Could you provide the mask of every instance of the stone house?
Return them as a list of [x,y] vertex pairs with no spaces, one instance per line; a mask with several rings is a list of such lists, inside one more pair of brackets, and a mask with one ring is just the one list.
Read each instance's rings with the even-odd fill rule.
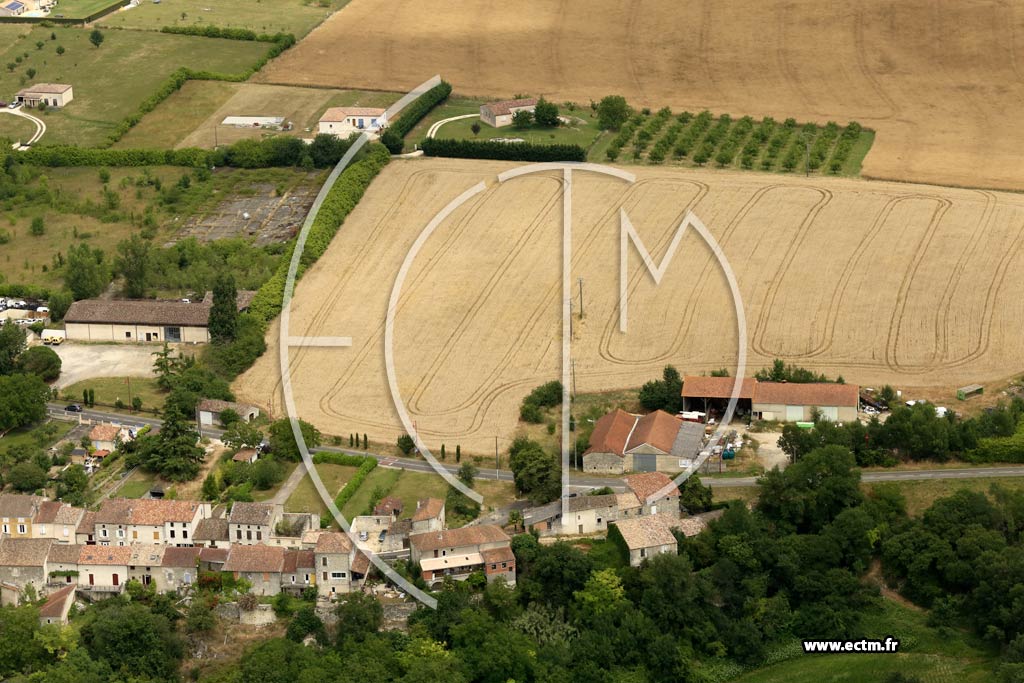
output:
[[445,504],[444,500],[435,498],[420,499],[417,503],[417,508],[412,517],[412,529],[411,533],[415,534],[430,531],[438,531],[444,529],[445,523]]
[[[423,578],[430,586],[440,585],[446,576],[458,580],[463,580],[476,571],[484,572],[489,582],[501,576],[512,586],[515,582],[515,560],[510,554],[510,538],[499,526],[481,525],[413,534],[409,538],[412,562],[420,564]],[[496,551],[508,548],[509,553],[490,552],[485,560],[485,551]]]
[[297,595],[307,588],[316,586],[316,565],[314,551],[309,549],[285,549],[284,564],[282,569],[281,590]]
[[81,546],[79,558],[79,589],[98,594],[114,594],[122,591],[129,574],[128,568],[131,562],[132,548],[127,546],[105,545]]
[[277,595],[281,589],[281,576],[284,565],[285,548],[277,546],[269,546],[262,544],[233,544],[229,550],[227,559],[224,564],[222,571],[232,573],[236,579],[244,578],[251,583],[253,594],[268,596]]
[[541,536],[568,535],[586,535],[607,531],[607,524],[618,517],[617,497],[614,493],[594,496],[588,495],[570,497],[567,502],[569,516],[566,520],[562,518],[562,503],[560,499],[539,507],[529,509],[524,512],[524,524],[529,531],[535,531]]
[[30,585],[38,592],[44,592],[47,584],[47,558],[50,548],[53,543],[52,539],[37,539],[4,537],[0,542],[0,582],[13,584],[21,590]]
[[591,435],[588,449],[583,453],[583,469],[587,472],[616,474],[632,471],[646,472],[657,471],[679,472],[689,467],[695,460],[703,443],[704,425],[684,421],[679,418],[660,410],[644,415],[634,415],[618,409],[598,419]]
[[661,554],[678,554],[678,543],[670,528],[660,515],[649,515],[631,519],[616,520],[613,525],[628,550],[629,562],[632,567],[640,566],[646,559]]
[[159,567],[157,587],[162,591],[171,591],[189,587],[197,581],[203,548],[193,547],[183,547],[181,548],[167,548],[164,553]]
[[643,515],[665,514],[676,518],[680,517],[679,501],[680,494],[672,479],[659,472],[649,472],[630,475],[624,478],[628,489],[636,496],[641,505]]
[[94,535],[98,545],[126,545],[130,543],[145,543],[157,545],[190,546],[194,544],[194,531],[200,520],[211,515],[210,503],[182,500],[152,499],[109,499],[102,504],[95,517],[94,524]]
[[314,549],[314,559],[318,577],[317,582],[320,595],[333,595],[351,592],[353,584],[352,571],[353,549],[351,541],[346,534],[335,532],[321,532],[318,537]]
[[77,585],[80,574],[78,563],[82,546],[73,544],[53,543],[50,547],[47,557],[46,567],[47,573],[47,584],[51,588],[72,584]]
[[75,599],[76,586],[69,585],[49,594],[46,601],[39,609],[39,617],[40,625],[54,624],[62,626],[68,624],[68,616]]
[[514,115],[517,111],[527,111],[533,114],[537,103],[537,98],[520,98],[522,99],[508,100],[488,103],[480,106],[480,120],[495,128],[504,127],[512,124]]
[[277,521],[283,513],[283,507],[268,503],[242,502],[235,502],[232,506],[228,519],[229,531],[229,542],[233,545],[253,545],[269,541]]
[[74,544],[76,540],[76,528],[86,512],[82,509],[57,501],[47,501],[40,504],[32,528],[32,538],[51,538],[61,544]]

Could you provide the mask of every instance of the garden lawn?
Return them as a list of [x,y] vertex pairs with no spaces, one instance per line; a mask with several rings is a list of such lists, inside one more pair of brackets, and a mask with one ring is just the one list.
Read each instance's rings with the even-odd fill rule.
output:
[[98,25],[119,28],[158,30],[164,27],[212,26],[249,29],[259,33],[290,33],[300,39],[332,13],[347,4],[348,0],[284,0],[277,2],[254,0],[220,0],[216,3],[211,3],[206,0],[179,0],[158,4],[147,0],[130,10],[113,13],[99,20]]
[[113,495],[119,498],[139,499],[149,492],[156,481],[156,475],[152,473],[148,473],[138,469],[130,475],[127,479]]
[[[311,479],[307,474],[300,482],[285,503],[285,511],[290,512],[313,512],[322,516],[329,513],[313,484]],[[325,486],[335,497],[341,489],[353,476],[358,468],[332,464],[317,464],[317,470]],[[289,475],[294,467],[288,471]]]
[[[405,152],[411,151],[415,145],[425,138],[430,126],[439,121],[451,117],[474,113],[479,115],[479,108],[486,100],[471,99],[453,96],[443,103],[431,110],[422,120],[417,123],[405,137]],[[448,131],[447,125],[454,125],[454,122],[441,127],[440,134]],[[474,119],[465,119],[471,123]]]
[[341,510],[346,519],[350,521],[355,517],[365,513],[369,505],[374,489],[379,487],[386,492],[390,491],[398,480],[403,471],[378,466],[368,475],[362,484]]
[[[271,48],[267,43],[172,35],[138,31],[106,31],[103,44],[98,49],[89,43],[89,31],[75,28],[37,28],[6,45],[0,55],[0,64],[14,64],[19,56],[23,61],[12,71],[6,68],[0,70],[0,99],[10,98],[23,86],[21,81],[67,83],[74,87],[74,100],[62,110],[43,112],[48,131],[40,142],[47,144],[61,143],[94,146],[103,143],[119,122],[137,110],[142,101],[154,93],[176,68],[181,67],[230,74],[245,73]],[[57,45],[67,50],[63,55],[56,55]],[[35,75],[29,80],[27,73],[29,68],[35,69]],[[44,43],[41,50],[35,46],[40,40]],[[57,40],[49,39],[52,32]]]
[[59,0],[52,13],[54,17],[75,18],[86,18],[111,6],[117,4],[115,0]]
[[[574,112],[570,112],[561,106],[559,114],[570,119],[571,123],[552,128],[535,126],[525,129],[510,126],[495,128],[481,122],[476,118],[462,119],[445,124],[437,132],[435,137],[439,139],[449,139],[489,140],[496,138],[520,138],[532,144],[575,144],[586,150],[594,143],[600,133],[595,117],[590,110],[578,109]],[[480,123],[480,132],[475,135],[472,131],[473,123]]]
[[[62,390],[62,395],[66,400],[81,403],[83,390],[91,388],[95,393],[96,404],[105,407],[113,407],[117,399],[122,400],[127,408],[131,405],[128,393],[129,387],[128,378],[122,377],[108,377],[84,380],[71,385]],[[143,410],[147,411],[158,410],[163,406],[165,393],[158,388],[155,378],[134,377],[130,380],[131,397],[141,397]]]

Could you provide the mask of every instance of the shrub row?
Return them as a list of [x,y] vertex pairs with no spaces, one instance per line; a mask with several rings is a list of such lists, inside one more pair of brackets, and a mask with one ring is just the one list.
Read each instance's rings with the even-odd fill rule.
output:
[[[352,497],[363,483],[371,471],[376,467],[378,463],[376,459],[371,457],[366,457],[360,465],[358,470],[353,476],[345,485],[339,493],[334,502],[340,511],[344,506]],[[325,527],[329,525],[331,521],[330,515],[325,515],[321,521],[321,525]]]
[[279,32],[275,34],[257,33],[251,29],[239,28],[219,27],[211,25],[202,26],[192,25],[188,26],[164,26],[159,31],[163,33],[229,39],[233,40],[267,42],[272,43],[289,43],[294,46],[295,38],[292,34]]
[[[315,219],[306,241],[298,276],[322,255],[346,217],[356,205],[373,179],[391,158],[383,146],[371,144],[365,157],[347,167],[330,190]],[[293,244],[285,254],[277,271],[257,292],[250,306],[250,312],[267,323],[277,316],[281,309],[284,289],[293,249]]]
[[262,139],[245,139],[213,151],[191,148],[177,150],[86,148],[67,145],[36,146],[19,155],[18,159],[35,165],[52,167],[73,166],[96,166],[129,167],[160,165],[195,167],[228,166],[240,168],[261,168],[295,166],[322,168],[335,165],[352,144],[352,140],[341,139],[332,135],[320,134],[308,145],[296,137],[278,136]]
[[667,106],[656,113],[638,132],[636,141],[634,144],[634,158],[639,158],[642,154],[650,142],[661,129],[671,116],[671,111]]
[[331,464],[344,466],[357,467],[364,465],[367,460],[377,461],[374,458],[366,456],[361,456],[335,452],[322,452],[314,453],[313,458],[314,464]]
[[436,106],[449,97],[452,88],[449,83],[442,81],[441,83],[427,91],[414,101],[405,107],[402,113],[393,121],[389,125],[381,137],[381,142],[394,154],[400,154],[404,145],[404,137]]
[[622,149],[631,139],[636,130],[637,124],[631,120],[624,123],[620,128],[618,132],[609,145],[606,154],[608,160],[615,161],[618,157]]
[[739,120],[729,133],[725,141],[718,150],[715,160],[719,167],[724,167],[731,164],[740,148],[741,143],[743,142],[753,129],[753,118],[746,116]]
[[581,146],[570,144],[557,144],[543,145],[527,143],[510,143],[487,141],[444,139],[425,139],[420,146],[427,156],[542,162],[566,161],[583,162],[586,158],[586,152]]

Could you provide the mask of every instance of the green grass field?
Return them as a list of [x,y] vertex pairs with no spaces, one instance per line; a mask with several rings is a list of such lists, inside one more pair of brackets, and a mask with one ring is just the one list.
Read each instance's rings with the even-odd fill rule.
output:
[[[91,388],[95,393],[95,400],[97,404],[104,404],[104,408],[111,406],[119,399],[127,406],[131,405],[129,397],[129,384],[126,377],[115,377],[113,378],[96,378],[82,381],[68,386],[61,393],[65,400],[81,402],[83,390]],[[143,409],[147,411],[162,408],[165,395],[158,387],[154,378],[131,378],[130,386],[131,396],[141,398],[143,403]]]
[[23,142],[28,140],[36,131],[36,124],[22,117],[8,114],[6,115],[0,115],[0,138],[6,138],[14,142]]
[[258,0],[219,0],[216,4],[203,0],[165,0],[158,5],[151,0],[140,0],[140,4],[135,8],[110,14],[98,21],[99,26],[153,30],[158,30],[165,26],[211,26],[250,29],[259,33],[292,33],[297,38],[301,38],[335,11],[347,4],[348,0],[286,0],[282,3]]
[[156,475],[151,473],[146,473],[140,469],[131,474],[127,479],[117,490],[114,496],[120,498],[138,499],[147,493],[152,487],[156,480]]
[[[965,479],[958,480],[952,479],[942,479],[890,482],[888,484],[896,487],[906,499],[908,513],[912,516],[917,516],[923,513],[936,499],[949,496],[961,489],[966,489],[979,492],[988,492],[989,488],[994,484],[1016,491],[1024,490],[1024,477],[993,477],[989,478]],[[863,484],[862,488],[869,490],[872,484]]]
[[984,683],[996,680],[993,674],[994,654],[969,633],[949,629],[941,631],[926,626],[926,614],[886,601],[880,611],[865,616],[862,626],[863,637],[880,639],[891,636],[901,641],[899,654],[878,654],[806,655],[800,652],[788,660],[750,672],[734,680],[738,683],[858,683],[862,681],[882,682],[894,671],[932,683]]
[[[327,514],[327,509],[315,488],[310,477],[305,476],[285,503],[285,510],[289,512],[314,512],[321,515]],[[335,497],[346,482],[350,480],[358,468],[331,464],[322,464],[317,466],[317,470],[325,486]]]
[[52,11],[52,16],[56,17],[71,18],[86,18],[102,10],[115,4],[113,0],[58,0],[57,6]]
[[55,420],[49,420],[45,423],[30,427],[25,427],[12,430],[0,438],[0,451],[19,446],[28,445],[45,448],[55,443],[64,437],[74,427],[74,423]]
[[[138,109],[140,103],[158,89],[175,69],[182,67],[232,74],[246,72],[269,48],[266,43],[249,42],[133,31],[107,31],[101,48],[93,47],[89,41],[89,31],[75,28],[37,28],[5,45],[0,56],[0,64],[16,64],[13,72],[7,68],[0,70],[0,99],[9,99],[26,83],[51,82],[71,84],[74,89],[74,100],[62,110],[44,112],[47,131],[40,143],[72,143],[84,146],[93,146],[102,143],[119,122]],[[57,46],[62,46],[66,51],[62,56],[56,53]],[[36,71],[32,78],[27,77],[29,68]],[[42,41],[43,49],[37,49],[36,43]],[[57,40],[50,40],[51,32]]]

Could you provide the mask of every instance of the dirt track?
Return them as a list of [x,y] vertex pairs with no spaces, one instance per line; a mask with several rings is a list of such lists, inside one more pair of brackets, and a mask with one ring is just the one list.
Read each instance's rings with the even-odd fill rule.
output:
[[[692,373],[735,364],[736,328],[726,284],[697,235],[689,233],[657,288],[634,251],[630,257],[630,327],[627,335],[618,333],[619,205],[624,206],[657,262],[687,209],[694,209],[721,243],[737,275],[746,306],[751,372],[778,357],[862,384],[890,383],[919,390],[998,380],[1019,369],[1024,342],[1020,337],[1024,195],[853,180],[788,178],[749,173],[641,168],[636,185],[577,173],[574,194],[574,275],[585,278],[585,319],[577,324],[573,346],[579,392],[635,386],[658,375],[666,362]],[[452,198],[482,179],[489,189],[445,221],[419,254],[406,282],[396,321],[396,369],[405,400],[429,441],[482,451],[493,446],[493,436],[512,433],[520,400],[534,386],[559,376],[561,185],[556,175],[521,178],[496,186],[494,175],[510,166],[492,161],[411,160],[392,162],[371,187],[324,255],[301,281],[292,313],[291,335],[352,335],[353,348],[294,350],[291,366],[299,412],[328,433],[368,432],[374,440],[392,439],[401,432],[387,393],[383,351],[383,319],[394,278],[408,248],[432,216]],[[277,354],[272,348],[235,384],[240,400],[251,400],[280,413]]]
[[505,98],[521,92],[586,103],[607,94],[621,94],[637,105],[782,117],[819,121],[856,119],[880,133],[864,167],[865,176],[976,187],[1024,189],[1024,166],[1019,159],[1024,133],[1017,120],[1024,97],[1024,43],[1019,45],[1024,13],[1020,3],[991,0],[890,1],[857,0],[839,5],[809,0],[706,0],[682,3],[672,0],[593,0],[586,2],[533,0],[502,4],[481,0],[398,0],[386,3],[355,0],[255,77],[258,81],[404,90],[439,72],[462,94]]

